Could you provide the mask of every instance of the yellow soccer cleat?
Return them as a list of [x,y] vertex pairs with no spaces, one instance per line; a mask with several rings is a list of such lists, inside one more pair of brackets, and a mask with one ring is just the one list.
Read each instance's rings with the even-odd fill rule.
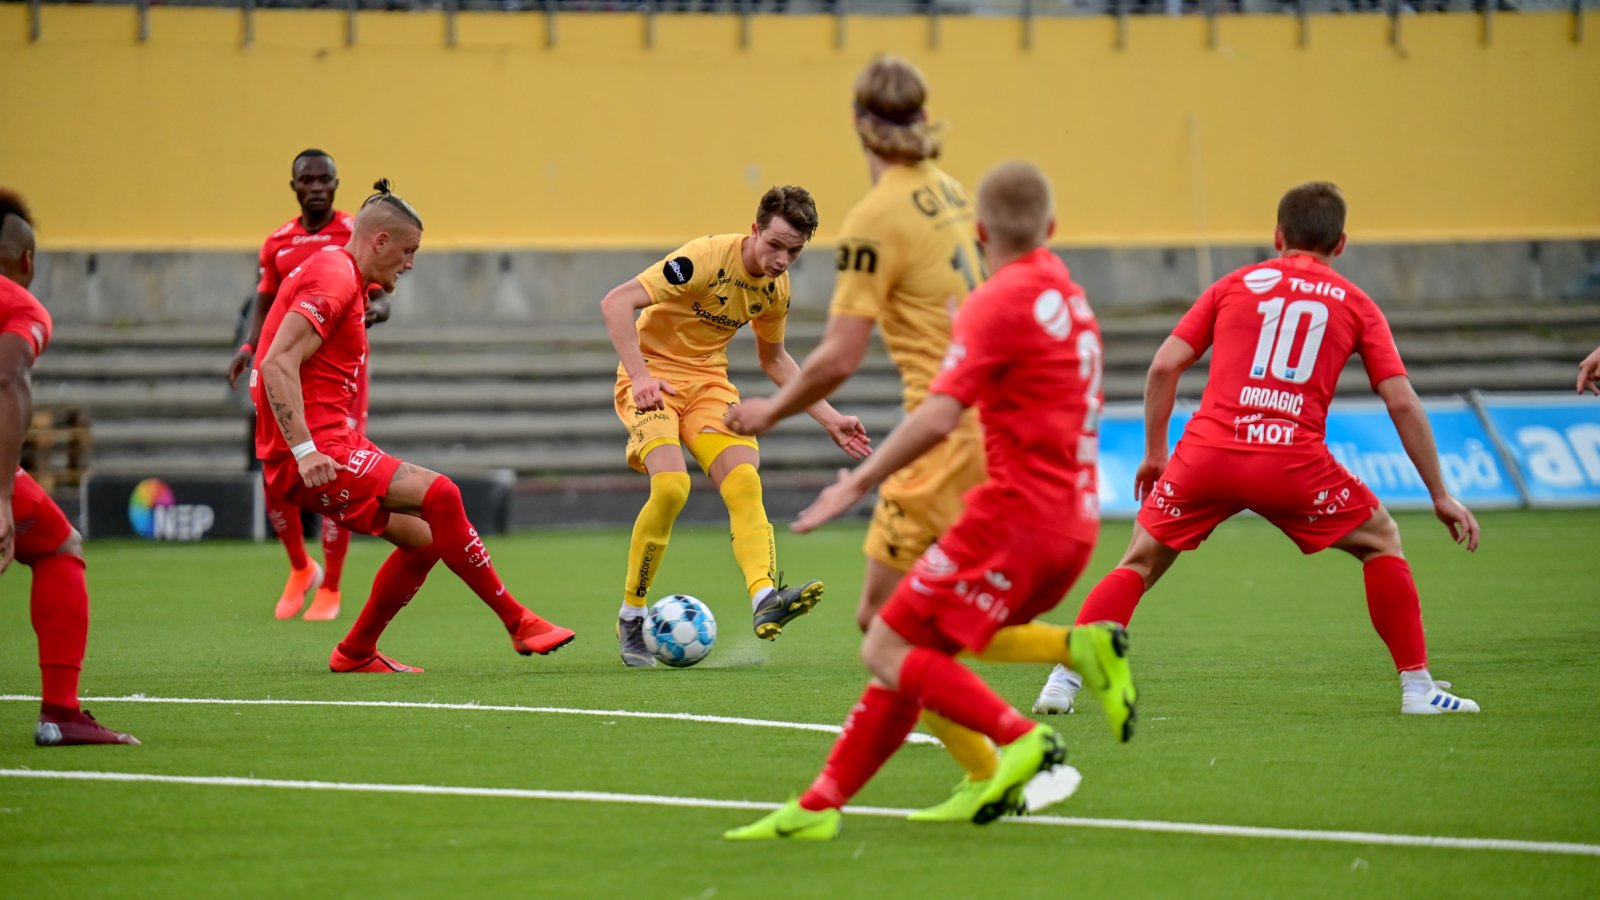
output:
[[1063,763],[1066,757],[1066,748],[1062,737],[1053,729],[1042,723],[1021,737],[1000,749],[1000,760],[995,776],[988,781],[979,797],[978,808],[970,820],[976,824],[987,824],[1004,815],[1021,810],[1025,805],[1024,787],[1037,775]]
[[[946,800],[934,806],[910,813],[907,817],[908,821],[925,822],[973,822],[984,804],[983,797],[993,779],[974,781],[968,776],[958,783]],[[1000,814],[1020,812],[1020,809],[1007,809]]]
[[806,810],[799,805],[798,799],[791,799],[781,807],[749,825],[727,831],[722,835],[726,840],[735,841],[771,840],[784,839],[814,841],[823,841],[835,839],[842,831],[842,815],[838,809],[827,809],[819,811]]

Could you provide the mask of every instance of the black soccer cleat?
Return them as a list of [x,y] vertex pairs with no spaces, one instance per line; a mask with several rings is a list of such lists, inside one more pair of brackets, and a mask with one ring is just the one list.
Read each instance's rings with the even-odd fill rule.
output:
[[654,667],[657,661],[644,643],[644,616],[629,618],[619,618],[617,628],[620,658],[627,667]]
[[782,633],[783,627],[796,618],[806,614],[820,601],[824,590],[824,584],[818,580],[813,580],[793,588],[781,586],[781,574],[779,584],[760,601],[753,612],[753,626],[756,636],[765,640],[774,640]]

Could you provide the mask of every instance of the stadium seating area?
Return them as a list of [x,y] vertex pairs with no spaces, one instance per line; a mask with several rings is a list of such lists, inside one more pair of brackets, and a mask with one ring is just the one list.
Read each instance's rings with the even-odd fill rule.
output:
[[[611,408],[616,360],[602,327],[465,326],[445,331],[394,325],[375,328],[371,433],[378,442],[412,460],[457,470],[509,467],[525,479],[565,481],[626,475],[621,448],[622,433]],[[221,376],[231,349],[225,327],[178,326],[122,328],[78,326],[63,330],[36,372],[35,401],[42,406],[87,408],[93,425],[95,468],[108,472],[237,470],[244,466],[244,419]],[[1462,309],[1392,311],[1391,320],[1419,391],[1426,396],[1470,390],[1570,390],[1572,364],[1592,349],[1593,308],[1585,304],[1526,305],[1509,303]],[[1149,358],[1171,327],[1175,314],[1106,315],[1106,396],[1109,402],[1138,400]],[[898,420],[898,377],[880,348],[838,396],[839,407],[862,417],[872,435],[884,436]],[[821,474],[843,460],[808,419],[800,416],[763,442],[764,467]],[[753,346],[745,333],[730,350],[734,378],[750,396],[770,394],[771,386],[755,366]],[[796,322],[790,338],[792,352],[800,359],[820,335],[820,321]],[[1198,398],[1204,375],[1186,378],[1183,395]],[[1362,374],[1347,371],[1347,389],[1361,390]]]

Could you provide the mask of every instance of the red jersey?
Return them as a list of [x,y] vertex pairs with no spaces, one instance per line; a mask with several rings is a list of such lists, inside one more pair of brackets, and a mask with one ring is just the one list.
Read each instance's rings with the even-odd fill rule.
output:
[[44,352],[52,332],[52,320],[42,304],[25,288],[8,278],[0,276],[0,333],[18,335],[29,343],[35,360]]
[[968,295],[953,324],[950,351],[929,390],[978,407],[983,431],[989,480],[967,492],[968,514],[996,515],[1092,544],[1097,537],[1099,520],[1096,475],[1099,417],[1103,405],[1100,328],[1081,288],[1072,281],[1067,267],[1048,249],[1042,247],[1004,266]]
[[[314,440],[329,434],[343,435],[352,430],[356,399],[364,373],[368,348],[364,318],[366,285],[353,259],[341,246],[313,254],[305,263],[288,274],[263,325],[261,344],[265,356],[287,315],[298,315],[307,320],[324,342],[299,368],[307,423]],[[251,391],[257,408],[256,451],[259,459],[270,460],[290,455],[289,447],[270,409],[258,369],[252,372]]]
[[1378,306],[1355,285],[1312,256],[1299,254],[1245,267],[1225,277],[1204,292],[1171,333],[1201,353],[1212,347],[1209,379],[1199,408],[1188,424],[1181,441],[1199,446],[1250,451],[1279,451],[1323,442],[1327,410],[1343,368],[1352,356],[1360,353],[1371,385],[1406,373],[1387,322]]
[[342,247],[348,243],[353,230],[354,217],[342,211],[334,210],[332,219],[316,232],[307,231],[298,216],[281,226],[269,235],[262,247],[259,258],[260,275],[257,292],[276,295],[284,279],[314,252],[329,247]]

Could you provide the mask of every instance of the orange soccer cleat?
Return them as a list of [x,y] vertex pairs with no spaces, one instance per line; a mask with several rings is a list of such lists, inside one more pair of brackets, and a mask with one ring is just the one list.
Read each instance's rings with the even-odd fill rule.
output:
[[317,590],[310,606],[302,617],[305,621],[326,621],[336,619],[340,611],[341,597],[339,590],[322,587]]
[[529,611],[523,617],[516,631],[512,636],[512,642],[515,650],[522,655],[546,655],[572,642],[576,638],[573,630],[549,622]]
[[331,672],[340,673],[410,674],[419,674],[425,672],[423,668],[404,664],[390,658],[380,652],[374,651],[373,656],[363,659],[357,659],[346,655],[336,646],[331,655],[329,664]]
[[275,617],[280,620],[293,618],[298,615],[307,600],[320,589],[324,576],[322,567],[313,560],[308,560],[307,566],[301,569],[292,569],[281,596],[275,608]]

